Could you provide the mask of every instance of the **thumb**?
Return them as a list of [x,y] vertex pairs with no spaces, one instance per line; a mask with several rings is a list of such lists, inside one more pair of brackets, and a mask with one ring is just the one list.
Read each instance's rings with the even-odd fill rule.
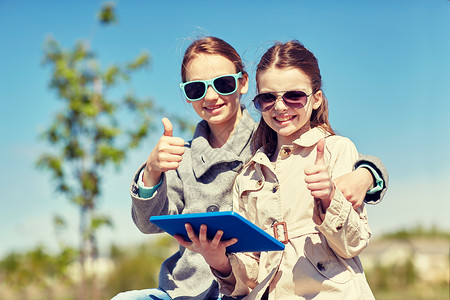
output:
[[163,119],[162,117],[162,121],[164,128],[164,132],[163,136],[173,137],[173,127],[169,119],[164,117]]
[[317,154],[315,162],[315,165],[325,165],[324,153],[325,145],[325,141],[326,140],[322,139],[317,143]]

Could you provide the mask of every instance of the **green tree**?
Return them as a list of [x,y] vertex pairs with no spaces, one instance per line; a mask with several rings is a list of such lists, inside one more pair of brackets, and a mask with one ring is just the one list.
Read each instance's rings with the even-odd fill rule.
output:
[[[149,65],[150,57],[145,51],[130,62],[102,67],[96,55],[90,48],[87,42],[79,42],[71,49],[63,49],[55,39],[48,39],[44,46],[44,65],[51,67],[50,88],[55,91],[58,97],[63,103],[63,108],[55,117],[52,123],[42,136],[51,146],[52,150],[44,153],[39,157],[37,165],[51,173],[57,191],[79,208],[79,233],[80,237],[79,260],[82,267],[82,281],[79,298],[84,298],[86,278],[84,266],[88,258],[95,259],[98,253],[96,233],[102,226],[111,226],[112,222],[109,217],[98,213],[98,203],[101,192],[101,180],[106,168],[110,166],[120,166],[129,150],[135,148],[149,134],[153,120],[149,114],[156,115],[159,111],[154,105],[151,99],[141,99],[134,95],[131,89],[123,95],[115,96],[114,93],[122,84],[129,85],[133,74]],[[115,20],[113,6],[107,5],[102,8],[99,18],[103,25]],[[126,127],[121,114],[125,109],[127,116],[136,116],[132,123],[133,127]]]
[[6,285],[13,289],[20,294],[20,299],[27,299],[28,297],[26,287],[30,285],[33,281],[33,275],[30,271],[30,269],[25,267],[25,257],[23,254],[12,252],[5,257],[0,262],[0,271],[2,274],[3,280]]
[[117,14],[115,12],[115,3],[113,2],[105,2],[102,6],[102,7],[98,14],[98,19],[100,23],[106,25],[113,24],[118,22],[117,18]]
[[63,284],[72,284],[67,273],[69,264],[75,261],[75,251],[70,248],[65,248],[59,253],[55,255],[49,254],[42,245],[38,246],[24,253],[20,253],[12,252],[5,256],[0,262],[0,283],[4,283],[6,287],[13,289],[23,300],[28,298],[27,288],[30,286],[38,287],[45,292],[45,299],[54,299],[54,287]]

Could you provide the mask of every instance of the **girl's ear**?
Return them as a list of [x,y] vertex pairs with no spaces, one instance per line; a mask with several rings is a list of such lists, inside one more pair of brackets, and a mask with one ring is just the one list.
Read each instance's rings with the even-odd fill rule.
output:
[[323,95],[322,90],[318,90],[313,96],[314,101],[313,104],[313,109],[316,110],[320,107],[323,101]]
[[239,79],[240,85],[241,83],[240,94],[244,94],[248,92],[249,86],[249,81],[248,74],[243,74],[242,78]]

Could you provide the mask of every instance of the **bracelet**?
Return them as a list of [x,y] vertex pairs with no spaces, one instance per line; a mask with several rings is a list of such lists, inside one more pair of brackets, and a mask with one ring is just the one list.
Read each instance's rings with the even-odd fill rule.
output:
[[144,198],[151,198],[157,189],[158,189],[162,182],[162,177],[158,184],[152,187],[146,187],[143,181],[143,177],[144,169],[142,169],[138,177],[138,181],[137,182],[139,190],[138,191],[139,197]]
[[371,190],[367,191],[367,194],[373,194],[377,192],[382,190],[384,187],[384,182],[382,178],[381,178],[379,174],[373,167],[368,164],[362,163],[364,164],[359,165],[358,168],[361,167],[368,169],[371,173],[374,179],[376,184]]

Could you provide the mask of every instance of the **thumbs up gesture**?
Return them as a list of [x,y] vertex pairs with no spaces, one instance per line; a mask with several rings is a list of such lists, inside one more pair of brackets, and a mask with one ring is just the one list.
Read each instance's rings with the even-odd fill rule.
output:
[[184,153],[184,140],[179,137],[173,137],[173,126],[168,118],[163,118],[162,121],[164,128],[164,133],[156,145],[151,152],[147,160],[143,178],[144,184],[147,186],[154,186],[160,181],[161,173],[170,170],[176,170],[178,167]]
[[305,169],[305,180],[307,184],[307,188],[310,190],[311,194],[316,200],[321,199],[323,211],[329,207],[331,201],[334,196],[335,188],[330,175],[328,171],[328,167],[326,164],[324,156],[325,140],[321,139],[317,144],[317,154],[315,164],[306,168]]

